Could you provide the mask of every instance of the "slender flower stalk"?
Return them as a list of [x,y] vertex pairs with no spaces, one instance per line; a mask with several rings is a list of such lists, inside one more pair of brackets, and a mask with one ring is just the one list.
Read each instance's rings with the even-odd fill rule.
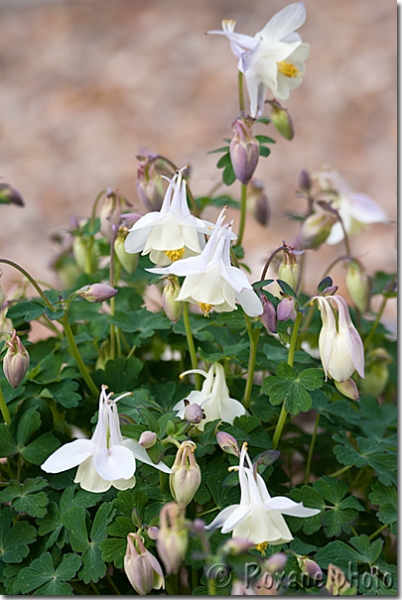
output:
[[7,426],[9,426],[11,421],[11,416],[9,411],[0,384],[0,410],[2,414],[4,421]]
[[308,484],[309,480],[311,465],[312,457],[318,429],[320,419],[320,415],[321,414],[317,413],[313,432],[310,445],[309,450],[306,467],[305,477],[304,480],[304,484]]
[[252,391],[253,382],[254,378],[254,374],[257,352],[259,338],[260,336],[260,330],[258,329],[253,330],[250,318],[244,313],[245,320],[250,343],[250,349],[248,365],[246,384],[243,400],[244,407],[248,410],[250,407],[250,399]]
[[241,185],[241,189],[240,212],[241,210],[240,217],[240,222],[239,227],[238,238],[235,245],[237,246],[241,246],[245,229],[246,218],[247,198],[247,186],[242,183]]
[[74,335],[71,328],[68,317],[68,309],[60,320],[70,347],[70,351],[75,360],[80,371],[84,379],[93,395],[96,396],[100,393],[92,378],[82,358],[77,345],[75,341]]
[[[189,303],[184,301],[183,314],[183,319],[186,335],[190,358],[193,370],[198,370],[198,364],[195,347],[194,341],[191,329],[191,326],[189,314]],[[201,390],[201,379],[199,374],[195,372],[195,378],[196,390]]]
[[50,302],[40,287],[35,280],[26,270],[21,267],[16,263],[10,260],[6,259],[0,259],[0,263],[6,264],[14,268],[24,275],[25,278],[30,282],[44,302],[49,309],[53,312],[56,310]]

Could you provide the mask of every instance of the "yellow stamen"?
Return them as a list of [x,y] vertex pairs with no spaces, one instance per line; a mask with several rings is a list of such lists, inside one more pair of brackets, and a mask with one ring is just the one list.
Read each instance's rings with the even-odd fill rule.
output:
[[265,556],[265,551],[268,545],[268,542],[263,542],[256,545],[256,549],[263,555],[261,556]]
[[173,262],[178,260],[182,258],[185,252],[185,248],[184,247],[176,250],[168,250],[164,252],[167,257]]
[[213,307],[213,305],[206,303],[199,302],[198,304],[204,315],[206,318],[209,314],[209,313]]
[[278,71],[287,77],[293,78],[298,76],[300,72],[293,64],[286,61],[282,61],[277,63]]

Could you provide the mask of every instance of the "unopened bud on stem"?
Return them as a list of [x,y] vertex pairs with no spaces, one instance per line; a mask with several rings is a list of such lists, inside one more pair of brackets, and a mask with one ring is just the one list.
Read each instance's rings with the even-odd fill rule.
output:
[[371,281],[360,262],[353,260],[355,261],[349,263],[346,278],[346,286],[354,304],[363,313],[367,311],[369,307],[371,296]]
[[260,180],[252,179],[248,185],[247,204],[256,221],[263,226],[268,226],[270,218],[270,208],[268,196],[265,192],[264,185]]
[[162,298],[162,304],[165,311],[167,317],[175,324],[181,317],[183,313],[184,306],[183,302],[176,300],[180,292],[180,285],[177,276],[171,276],[168,280],[163,291]]
[[232,126],[234,135],[230,143],[230,156],[233,168],[237,179],[242,183],[246,185],[250,180],[258,164],[259,152],[259,146],[258,142],[253,136],[251,128],[247,126],[245,122],[241,120],[235,120]]
[[158,553],[164,564],[167,574],[177,573],[184,558],[187,549],[188,541],[188,532],[184,520],[184,509],[179,507],[175,502],[171,502],[163,506],[160,513],[160,527],[157,542],[157,547]]
[[285,251],[283,254],[283,259],[278,271],[278,275],[279,279],[286,282],[293,290],[297,290],[297,285],[300,269],[294,254]]
[[270,300],[269,300],[265,294],[260,294],[260,298],[263,308],[263,312],[260,317],[261,321],[267,330],[272,333],[276,333],[276,311],[274,306]]
[[106,284],[96,283],[84,287],[77,291],[78,295],[90,302],[102,302],[109,299],[113,297],[117,294],[118,290],[113,288]]
[[277,320],[283,322],[289,320],[295,321],[297,314],[295,307],[295,302],[293,297],[284,297],[280,302],[277,307]]
[[172,495],[180,507],[185,507],[191,502],[201,482],[201,471],[194,454],[196,447],[193,441],[184,441],[181,445],[176,455],[169,481]]
[[227,453],[238,457],[240,456],[240,452],[237,441],[233,436],[226,432],[220,431],[216,435],[216,437],[218,444],[223,451]]
[[139,445],[146,449],[150,448],[154,446],[157,440],[157,436],[156,433],[150,431],[146,431],[141,434],[141,435],[139,439]]
[[29,367],[30,359],[29,355],[15,331],[14,329],[11,339],[7,341],[8,350],[4,358],[3,367],[4,375],[11,386],[15,389],[19,387],[25,376]]
[[281,105],[276,99],[267,103],[271,105],[271,113],[270,117],[273,124],[279,133],[284,137],[290,141],[294,136],[294,128],[293,121],[287,109],[284,109]]

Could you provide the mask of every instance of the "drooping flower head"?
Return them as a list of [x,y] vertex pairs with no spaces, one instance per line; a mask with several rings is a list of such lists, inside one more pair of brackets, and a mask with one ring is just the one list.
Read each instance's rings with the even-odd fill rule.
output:
[[233,237],[230,224],[224,226],[224,209],[219,217],[210,237],[202,252],[199,256],[182,259],[165,268],[157,268],[147,269],[152,273],[164,275],[169,274],[186,277],[176,301],[185,301],[198,304],[206,316],[212,309],[218,312],[229,312],[236,309],[235,301],[239,302],[245,312],[250,316],[259,316],[263,311],[261,303],[247,279],[246,275],[236,267],[231,266],[230,257],[230,242]]
[[[365,194],[353,192],[345,181],[335,169],[327,166],[312,174],[312,181],[321,193],[325,194],[325,199],[331,202],[331,206],[338,211],[341,218],[347,234],[352,235],[358,233],[364,229],[370,224],[377,223],[384,223],[388,220],[382,209],[378,207],[374,200]],[[330,235],[326,240],[327,243],[333,245],[343,240],[344,234],[341,224],[338,220],[332,226]]]
[[130,438],[124,439],[121,434],[116,402],[131,393],[126,393],[113,400],[111,398],[112,393],[106,394],[106,386],[103,384],[99,400],[98,421],[91,439],[77,439],[64,445],[47,458],[40,468],[49,473],[58,473],[79,466],[74,481],[80,484],[83,489],[92,492],[105,492],[112,486],[120,490],[132,488],[135,484],[136,459],[151,465],[164,472],[170,473],[170,468],[162,462],[154,464],[143,447],[136,441]]
[[303,2],[298,2],[287,6],[272,17],[262,30],[251,36],[235,33],[234,29],[236,22],[231,20],[222,21],[222,31],[211,31],[207,33],[224,35],[229,39],[232,52],[239,59],[238,70],[244,74],[250,100],[250,115],[254,118],[262,114],[267,89],[271,90],[277,100],[285,100],[289,98],[291,90],[297,89],[301,85],[305,71],[304,61],[309,57],[309,46],[301,41],[300,37],[295,31],[302,26],[306,18],[305,8]]
[[[245,414],[245,407],[237,400],[230,398],[228,388],[225,379],[224,370],[223,366],[218,363],[214,363],[210,368],[208,373],[202,370],[193,370],[187,371],[180,376],[183,377],[188,374],[194,373],[198,373],[206,377],[200,392],[194,390],[185,398],[190,405],[196,404],[204,411],[205,417],[197,426],[202,431],[206,423],[217,419],[221,419],[225,422],[233,424],[234,418]],[[185,417],[186,405],[183,399],[175,405],[174,409],[178,411],[177,416],[183,419]]]
[[137,593],[141,595],[148,595],[154,589],[164,588],[165,584],[162,567],[152,553],[145,548],[143,540],[141,536],[135,533],[129,533],[127,536],[127,544],[126,553],[124,559],[124,570],[131,584]]
[[279,496],[275,498],[271,498],[264,481],[253,466],[247,452],[247,444],[243,443],[238,470],[241,496],[240,503],[224,508],[210,524],[207,529],[221,528],[222,533],[232,532],[233,537],[246,539],[255,544],[259,550],[264,550],[267,544],[278,544],[291,542],[293,537],[282,515],[305,518],[318,514],[320,510],[307,508],[301,503],[296,503],[288,498]]
[[341,383],[347,381],[355,371],[364,379],[364,351],[361,338],[351,320],[347,304],[344,298],[338,295],[332,296],[316,296],[311,301],[317,301],[321,312],[322,326],[319,337],[319,348],[321,360],[326,377],[330,376],[336,381]]
[[184,257],[193,256],[200,253],[205,244],[205,237],[211,224],[190,214],[187,202],[186,189],[187,182],[183,177],[183,171],[187,169],[187,165],[177,172],[175,176],[171,179],[160,211],[154,211],[145,215],[133,225],[125,241],[125,250],[129,253],[142,252],[143,255],[149,254],[151,261],[156,264],[165,265]]

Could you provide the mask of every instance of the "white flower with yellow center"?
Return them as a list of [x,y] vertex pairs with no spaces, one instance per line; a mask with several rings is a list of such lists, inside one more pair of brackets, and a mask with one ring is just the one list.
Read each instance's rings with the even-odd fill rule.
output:
[[263,311],[261,303],[244,273],[238,268],[231,266],[230,259],[230,241],[233,236],[230,225],[223,225],[224,216],[222,212],[205,247],[199,256],[182,259],[165,268],[157,268],[147,269],[152,273],[164,275],[169,274],[186,277],[176,301],[185,301],[198,304],[206,316],[212,309],[218,312],[229,312],[236,309],[236,301],[241,305],[246,314],[252,317],[261,315]]
[[187,202],[186,188],[187,182],[182,176],[182,171],[188,167],[184,167],[171,179],[162,204],[161,210],[148,213],[138,220],[131,229],[125,241],[124,247],[127,253],[136,253],[140,252],[144,255],[149,254],[151,262],[164,266],[184,257],[197,255],[201,252],[205,244],[205,235],[212,224],[208,222],[191,215]]
[[321,510],[307,508],[301,503],[296,503],[290,499],[282,496],[271,498],[264,481],[254,468],[247,453],[247,444],[243,443],[238,470],[241,495],[240,503],[224,508],[207,527],[207,529],[221,528],[223,534],[232,532],[234,538],[240,538],[245,539],[255,544],[259,550],[264,550],[267,544],[279,544],[291,542],[293,537],[282,515],[305,518],[317,515]]
[[[243,415],[247,412],[244,407],[237,399],[230,398],[228,389],[225,378],[224,369],[222,365],[218,363],[214,363],[210,368],[208,372],[201,370],[192,370],[182,373],[181,378],[192,373],[198,373],[205,377],[205,380],[200,391],[193,390],[185,399],[191,404],[196,404],[200,406],[205,414],[205,418],[197,425],[198,429],[203,430],[206,423],[218,419],[228,423],[233,424],[235,417]],[[174,405],[174,410],[178,410],[177,414],[182,420],[185,416],[186,403],[184,399]]]
[[[364,229],[370,224],[377,223],[384,223],[388,221],[387,217],[383,211],[375,202],[371,197],[361,193],[356,193],[352,191],[344,179],[340,176],[338,172],[330,167],[325,167],[312,175],[312,181],[318,186],[318,190],[325,194],[325,199],[331,202],[331,206],[338,211],[341,218],[347,234],[352,235],[358,233]],[[332,226],[330,235],[325,242],[332,245],[344,240],[344,233],[341,225],[338,221]]]
[[300,37],[295,31],[305,23],[306,14],[303,2],[299,2],[286,7],[273,16],[263,29],[253,36],[235,33],[235,21],[229,20],[222,21],[222,31],[211,31],[207,33],[224,35],[229,39],[232,52],[239,59],[238,70],[244,74],[250,100],[250,115],[254,118],[262,114],[267,89],[271,90],[277,100],[285,100],[289,98],[291,90],[297,89],[301,85],[305,72],[304,61],[309,57],[309,46],[301,41]]
[[[319,337],[319,348],[321,361],[326,375],[341,383],[347,381],[355,371],[364,379],[364,353],[363,344],[359,334],[351,321],[348,306],[344,298],[338,295],[332,296],[316,296],[312,300],[317,301],[321,312],[322,326]],[[336,311],[336,318],[334,308]]]
[[123,439],[120,430],[119,420],[116,402],[130,393],[124,394],[113,400],[110,399],[111,394],[106,394],[106,386],[102,386],[99,402],[98,421],[91,439],[77,439],[64,445],[47,458],[41,467],[47,473],[58,473],[79,466],[74,481],[79,484],[84,490],[96,493],[106,492],[111,486],[121,490],[132,488],[135,484],[136,459],[146,463],[166,473],[170,473],[171,469],[162,462],[154,464],[145,450],[134,439]]

